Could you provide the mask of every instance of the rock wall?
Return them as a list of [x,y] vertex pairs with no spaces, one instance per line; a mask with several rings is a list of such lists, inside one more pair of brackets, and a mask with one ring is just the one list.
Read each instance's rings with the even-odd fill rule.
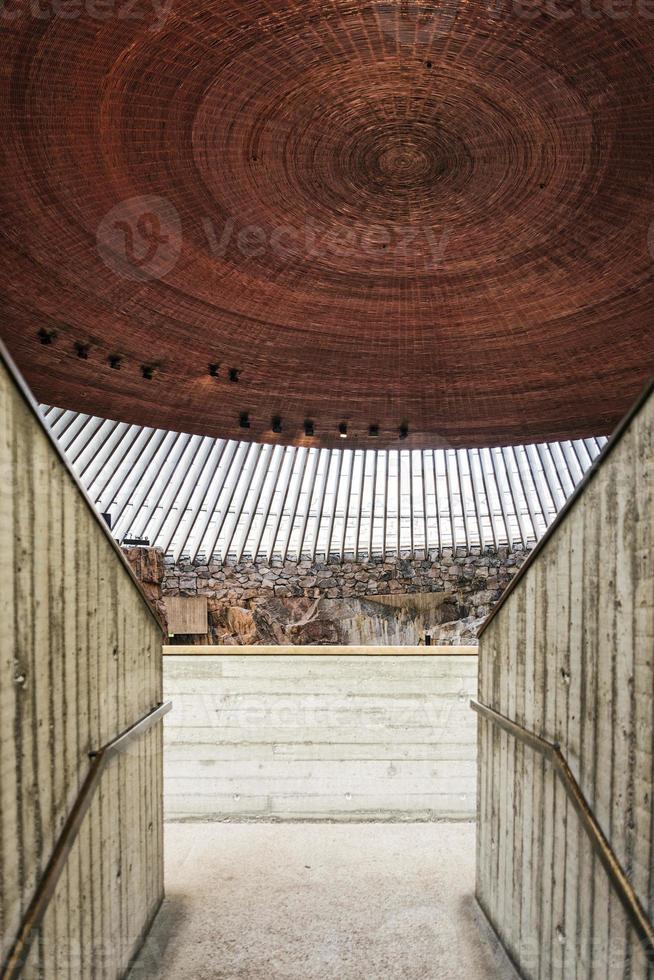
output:
[[429,632],[433,643],[462,645],[476,642],[476,631],[528,554],[526,550],[503,547],[471,554],[461,549],[431,559],[387,558],[368,562],[308,561],[244,562],[224,565],[166,561],[153,549],[134,548],[125,550],[137,574],[143,580],[158,607],[163,608],[167,596],[207,596],[209,613],[209,633],[202,636],[177,636],[171,642],[207,644],[416,644]]
[[154,607],[164,627],[167,628],[165,602],[163,597],[164,591],[165,565],[163,552],[159,549],[151,547],[123,547],[122,550],[137,578],[142,584],[144,592]]

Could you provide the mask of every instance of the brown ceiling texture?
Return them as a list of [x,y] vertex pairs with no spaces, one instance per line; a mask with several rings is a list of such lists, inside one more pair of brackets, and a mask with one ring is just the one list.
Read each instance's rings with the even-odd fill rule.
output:
[[39,400],[120,420],[217,436],[324,446],[406,447],[483,446],[584,436],[608,432],[638,393],[654,364],[654,235],[649,231],[654,212],[654,9],[639,0],[441,0],[437,3],[231,0],[7,0],[0,23],[3,57],[0,65],[2,334]]

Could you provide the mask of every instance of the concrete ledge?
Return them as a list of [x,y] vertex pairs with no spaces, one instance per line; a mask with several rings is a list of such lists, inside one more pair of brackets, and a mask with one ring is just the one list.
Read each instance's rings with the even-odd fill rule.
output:
[[164,645],[162,654],[170,656],[282,656],[335,656],[354,657],[397,656],[412,657],[461,656],[477,656],[479,647],[473,646],[333,646],[328,645],[318,646],[265,646],[215,645],[204,646],[198,645]]

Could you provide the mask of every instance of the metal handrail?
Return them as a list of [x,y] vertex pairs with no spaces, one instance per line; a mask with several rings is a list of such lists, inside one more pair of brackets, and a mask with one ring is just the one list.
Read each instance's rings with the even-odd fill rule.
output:
[[654,926],[642,905],[616,855],[593,813],[558,744],[548,741],[485,705],[473,699],[470,703],[471,708],[480,715],[528,746],[551,762],[562,782],[568,796],[578,814],[591,843],[605,870],[614,889],[624,908],[629,920],[645,950],[648,960],[654,963]]
[[173,707],[170,701],[156,707],[140,720],[97,751],[90,752],[91,766],[55,846],[51,857],[23,919],[15,941],[2,968],[0,980],[16,980],[24,966],[37,931],[42,922],[81,826],[85,815],[88,810],[104,770],[114,757],[127,750],[130,744],[156,724]]

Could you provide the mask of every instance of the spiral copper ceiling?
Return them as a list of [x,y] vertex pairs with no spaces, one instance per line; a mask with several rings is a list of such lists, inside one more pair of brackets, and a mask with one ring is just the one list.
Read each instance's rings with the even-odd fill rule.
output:
[[649,231],[654,211],[654,20],[645,0],[508,0],[440,0],[436,2],[320,0],[7,0],[0,17],[3,152],[1,170],[2,333],[40,400],[133,423],[222,437],[341,447],[340,425],[352,446],[478,446],[590,436],[608,431],[636,395],[654,363],[654,269]]

